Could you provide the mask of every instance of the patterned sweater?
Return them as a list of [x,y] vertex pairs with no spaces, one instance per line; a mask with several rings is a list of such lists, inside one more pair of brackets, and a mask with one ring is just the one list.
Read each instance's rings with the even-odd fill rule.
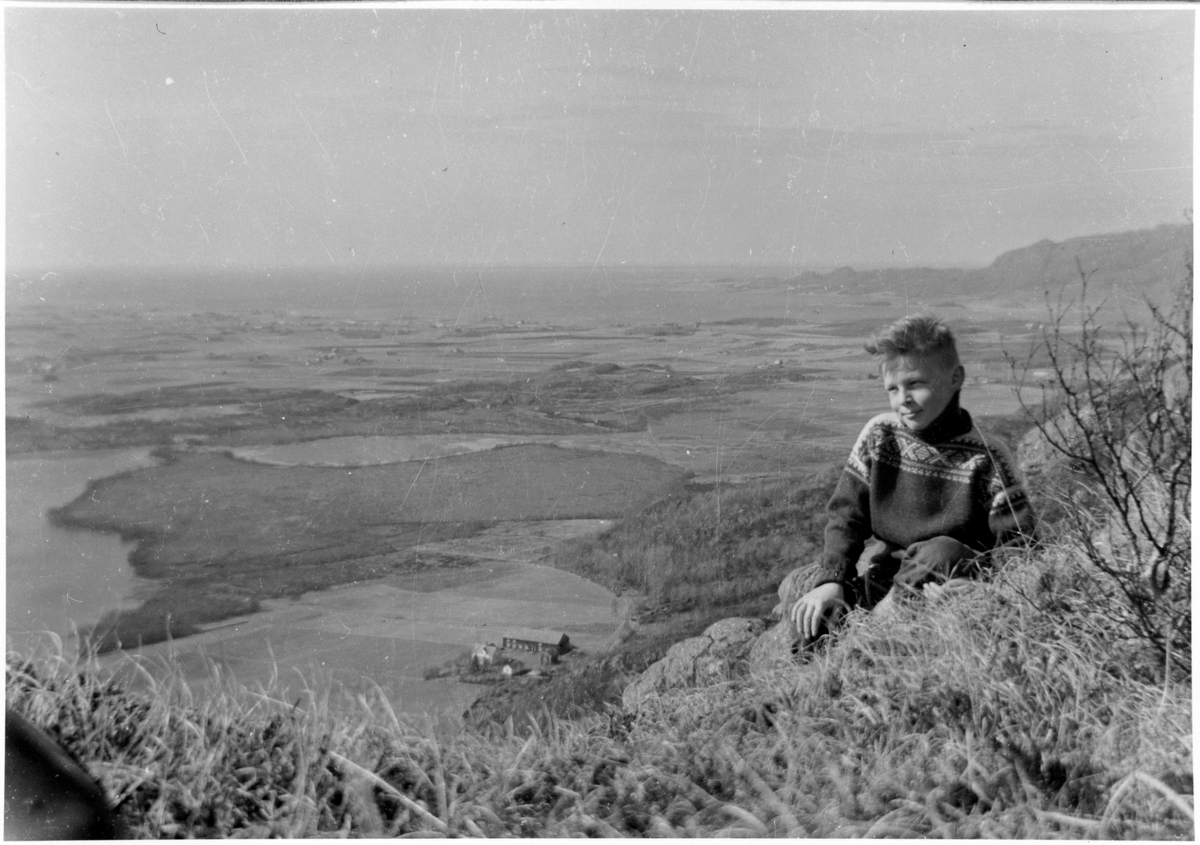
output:
[[986,439],[974,425],[968,412],[958,406],[957,395],[939,418],[922,432],[908,430],[894,411],[882,414],[869,421],[858,437],[828,507],[829,516],[818,583],[843,583],[848,604],[857,604],[856,566],[867,541],[874,537],[900,548],[945,534],[982,553],[1032,535],[1035,519],[1020,474],[1008,449],[1001,443]]

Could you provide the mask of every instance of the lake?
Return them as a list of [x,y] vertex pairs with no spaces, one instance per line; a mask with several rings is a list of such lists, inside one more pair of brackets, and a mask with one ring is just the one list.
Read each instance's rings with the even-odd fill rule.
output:
[[123,449],[83,454],[56,452],[7,458],[6,467],[6,630],[9,648],[22,648],[52,632],[59,637],[69,637],[73,626],[95,623],[107,610],[131,606],[139,583],[126,559],[132,546],[113,535],[63,529],[52,525],[45,516],[48,510],[65,504],[85,492],[88,481],[153,464],[147,449]]

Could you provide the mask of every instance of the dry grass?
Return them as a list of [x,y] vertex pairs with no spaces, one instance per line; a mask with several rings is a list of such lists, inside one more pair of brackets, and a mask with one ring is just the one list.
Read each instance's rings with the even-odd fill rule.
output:
[[[728,798],[754,814],[761,829],[811,836],[934,836],[1012,838],[1169,838],[1193,835],[1190,685],[1165,688],[1145,683],[1113,661],[1097,660],[1112,644],[1070,623],[1057,608],[1034,609],[1016,592],[1043,576],[1043,568],[1061,549],[1011,567],[1009,581],[978,586],[972,594],[942,606],[900,608],[891,618],[863,615],[853,620],[839,642],[809,665],[737,687],[681,692],[664,697],[638,719],[639,741],[669,745],[682,760],[694,760],[692,773],[725,769],[718,781],[736,787]],[[750,740],[736,738],[739,713],[765,699],[778,702],[773,733]]]

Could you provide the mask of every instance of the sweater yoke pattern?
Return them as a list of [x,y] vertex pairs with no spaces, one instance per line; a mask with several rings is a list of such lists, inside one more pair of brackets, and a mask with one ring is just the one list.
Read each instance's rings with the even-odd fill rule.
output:
[[[969,432],[935,445],[921,440],[902,426],[888,413],[870,421],[848,459],[846,469],[863,484],[869,484],[871,462],[901,472],[958,484],[972,485],[988,477],[992,483],[986,493],[990,497],[1001,491],[995,485],[1004,477],[1015,479],[1015,474],[1011,472],[1007,452],[999,445],[988,445],[979,431],[973,425]],[[990,462],[998,472],[994,475],[985,472]]]

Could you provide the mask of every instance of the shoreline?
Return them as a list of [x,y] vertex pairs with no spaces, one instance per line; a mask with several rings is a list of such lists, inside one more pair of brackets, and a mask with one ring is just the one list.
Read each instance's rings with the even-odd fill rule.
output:
[[[188,636],[215,622],[258,610],[262,602],[360,581],[401,577],[422,571],[473,566],[481,556],[455,553],[453,545],[490,532],[544,534],[539,525],[619,517],[686,483],[685,473],[650,458],[597,451],[558,449],[541,443],[423,461],[346,470],[328,467],[280,468],[239,461],[219,452],[183,453],[148,470],[102,479],[90,484],[86,493],[53,514],[56,525],[115,533],[138,542],[129,558],[137,574],[159,585],[136,611],[108,614],[90,635],[101,650]],[[535,563],[551,554],[552,545],[536,538],[526,560]],[[566,491],[541,482],[563,477],[577,478],[576,486]]]

